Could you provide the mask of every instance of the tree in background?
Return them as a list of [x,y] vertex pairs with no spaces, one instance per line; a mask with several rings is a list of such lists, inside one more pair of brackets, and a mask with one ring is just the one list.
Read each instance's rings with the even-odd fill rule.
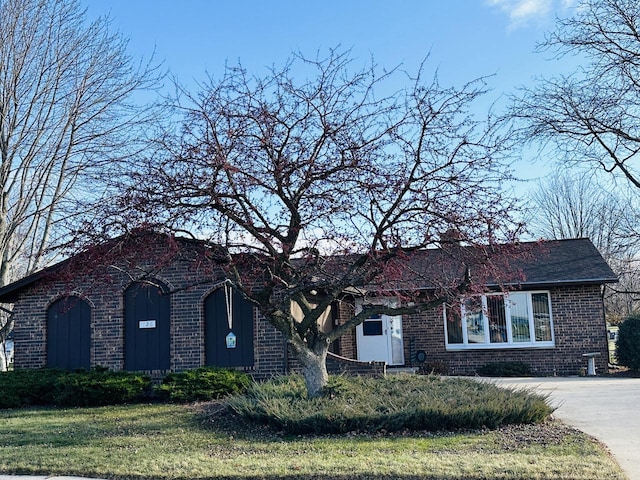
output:
[[[502,135],[489,114],[484,122],[476,121],[468,111],[485,90],[484,82],[478,79],[459,88],[443,87],[435,77],[426,82],[422,71],[416,78],[402,77],[411,85],[406,90],[390,91],[389,80],[403,74],[397,70],[379,73],[373,64],[357,69],[348,52],[331,51],[326,58],[295,55],[281,68],[272,67],[265,76],[252,76],[241,67],[227,67],[220,79],[210,79],[196,96],[183,92],[181,107],[186,113],[180,135],[163,135],[154,154],[143,163],[135,162],[123,176],[122,197],[105,216],[107,228],[119,214],[125,225],[153,226],[175,233],[184,233],[222,245],[229,254],[226,270],[234,285],[285,337],[292,353],[300,361],[310,395],[318,395],[327,381],[326,356],[330,343],[363,321],[369,313],[400,314],[425,308],[424,303],[400,288],[398,260],[421,248],[437,246],[443,233],[454,230],[458,242],[491,244],[513,238],[512,205],[502,196],[501,185],[508,177],[503,159],[511,138]],[[319,329],[319,320],[329,306],[348,290],[366,298],[372,290],[384,291],[391,301],[354,315],[349,321],[327,333]],[[468,279],[443,277],[430,303],[442,302],[469,287]],[[302,318],[295,318],[291,301],[298,305]]]
[[626,318],[619,326],[618,339],[616,343],[616,356],[619,364],[628,367],[633,370],[640,371],[640,317],[633,315]]
[[522,120],[524,137],[552,148],[551,156],[557,155],[568,165],[596,166],[625,179],[635,187],[640,188],[639,154],[640,150],[640,83],[640,3],[635,0],[582,0],[576,8],[574,17],[558,20],[557,29],[538,48],[543,52],[554,52],[557,60],[569,60],[580,64],[570,75],[543,79],[533,88],[524,88],[512,111],[513,116]]
[[[595,168],[611,174],[611,178],[620,185],[626,183],[634,189],[640,187],[639,155],[640,151],[640,40],[640,3],[634,0],[583,0],[575,7],[575,16],[558,20],[557,27],[538,47],[539,51],[554,54],[555,60],[579,65],[568,75],[540,79],[535,86],[523,88],[512,109],[512,118],[520,119],[523,142],[537,143],[544,158],[555,158],[566,168],[576,167],[582,171]],[[619,291],[607,299],[608,308],[619,318],[634,310],[638,296],[637,219],[635,203],[604,192],[606,188],[579,176],[552,181],[538,196],[537,202],[547,213],[545,229],[535,231],[549,238],[567,235],[584,235],[590,237],[620,276],[622,282],[613,288]],[[558,200],[563,204],[562,209],[552,204]]]
[[548,239],[589,238],[605,258],[625,256],[632,248],[628,240],[633,231],[633,224],[636,220],[631,205],[623,198],[610,192],[610,188],[598,180],[593,173],[579,170],[556,170],[532,190],[529,197],[530,210],[528,224],[536,235]]
[[547,239],[589,238],[620,278],[620,284],[606,285],[605,300],[609,320],[616,322],[635,311],[640,285],[638,229],[639,216],[634,200],[619,193],[612,193],[613,187],[599,180],[593,172],[558,170],[539,183],[529,196],[529,208],[527,225],[533,235]]
[[[103,17],[89,23],[77,0],[0,0],[0,286],[42,267],[47,261],[48,248],[64,237],[78,216],[86,213],[82,205],[84,200],[96,200],[100,195],[100,188],[95,182],[112,159],[128,155],[139,144],[138,127],[146,120],[147,110],[131,103],[133,94],[152,86],[158,80],[150,64],[135,64],[126,52],[126,40],[109,30],[109,20]],[[5,314],[0,323],[0,343],[11,326]]]

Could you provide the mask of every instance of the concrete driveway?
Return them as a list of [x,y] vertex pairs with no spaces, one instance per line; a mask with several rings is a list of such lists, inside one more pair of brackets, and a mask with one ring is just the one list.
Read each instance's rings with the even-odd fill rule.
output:
[[497,384],[505,386],[520,386],[530,388],[540,393],[549,395],[550,403],[557,408],[554,414],[556,418],[598,439],[607,446],[630,480],[640,480],[640,378],[604,377],[563,377],[541,378],[509,378],[491,379]]

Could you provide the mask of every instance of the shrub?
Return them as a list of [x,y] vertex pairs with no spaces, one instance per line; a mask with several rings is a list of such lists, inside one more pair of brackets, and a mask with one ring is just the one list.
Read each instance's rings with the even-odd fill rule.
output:
[[33,405],[48,405],[53,404],[53,398],[57,382],[62,376],[67,375],[65,371],[52,369],[26,369],[4,372],[0,372],[0,408],[15,408]]
[[510,377],[528,376],[531,373],[529,365],[522,362],[494,362],[483,365],[476,370],[476,373],[481,376]]
[[228,395],[245,391],[251,382],[251,377],[241,371],[203,367],[197,369],[176,373],[171,373],[166,376],[161,384],[156,390],[159,397],[173,402],[183,403],[197,401],[205,401],[222,398]]
[[547,403],[545,397],[526,391],[517,391],[499,388],[494,384],[467,379],[414,375],[416,376],[399,375],[382,379],[355,377],[332,377],[323,397],[307,399],[303,379],[298,376],[287,377],[260,384],[253,384],[245,394],[232,396],[226,401],[229,407],[248,420],[269,425],[290,434],[339,434],[352,431],[367,432],[414,430],[444,430],[496,428],[500,425],[518,423],[537,423],[546,418],[553,410]]
[[428,362],[421,365],[419,369],[419,373],[425,375],[449,375],[449,370],[448,366],[445,362],[439,361],[434,361],[432,362]]
[[56,392],[54,396],[54,403],[59,406],[74,406],[81,407],[112,405],[135,402],[148,397],[151,389],[151,382],[148,376],[136,373],[121,371],[113,372],[102,368],[98,368],[87,372],[77,372],[61,376],[56,384]]
[[138,374],[126,372],[113,372],[98,368],[89,372],[85,371],[70,372],[56,369],[26,369],[0,373],[0,408],[15,408],[33,405],[86,406],[110,405],[131,402],[144,398],[150,389],[150,381],[148,377]]
[[616,357],[619,365],[625,366],[633,370],[640,370],[640,315],[635,315],[627,318],[619,325],[618,338],[616,345]]

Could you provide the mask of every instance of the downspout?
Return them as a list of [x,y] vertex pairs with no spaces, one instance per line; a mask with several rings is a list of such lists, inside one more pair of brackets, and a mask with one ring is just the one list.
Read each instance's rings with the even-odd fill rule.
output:
[[600,286],[601,290],[601,302],[603,318],[604,332],[604,340],[606,348],[606,355],[607,353],[606,360],[607,370],[608,372],[608,367],[610,363],[611,356],[609,350],[609,342],[607,326],[605,306],[604,297],[605,299],[606,284],[603,284]]
[[289,357],[288,342],[284,334],[282,335],[283,339],[283,347],[284,351],[283,358],[284,359],[283,370],[284,374],[286,375],[290,374],[289,367]]

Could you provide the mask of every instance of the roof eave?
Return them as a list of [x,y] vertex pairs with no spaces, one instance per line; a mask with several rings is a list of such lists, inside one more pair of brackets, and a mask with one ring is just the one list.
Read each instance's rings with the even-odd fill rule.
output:
[[9,284],[4,287],[0,288],[0,303],[8,303],[6,304],[14,303],[18,300],[20,293],[25,289],[29,287],[45,275],[46,270],[42,270]]
[[[503,285],[512,286],[532,287],[553,286],[566,286],[589,285],[600,285],[614,283],[619,283],[619,278],[594,278],[592,279],[579,279],[543,281],[527,281],[516,283],[506,283]],[[487,286],[498,287],[498,284],[487,285]]]
[[[484,286],[488,288],[515,287],[527,288],[531,287],[538,288],[560,286],[600,285],[619,282],[619,278],[595,278],[589,279],[545,281],[529,282],[506,282],[502,284],[492,283],[488,283]],[[401,291],[424,291],[435,290],[434,286],[410,286],[398,286],[397,288],[363,289],[359,289],[359,293],[367,292],[376,293],[391,293]],[[354,294],[354,291],[349,292]]]

